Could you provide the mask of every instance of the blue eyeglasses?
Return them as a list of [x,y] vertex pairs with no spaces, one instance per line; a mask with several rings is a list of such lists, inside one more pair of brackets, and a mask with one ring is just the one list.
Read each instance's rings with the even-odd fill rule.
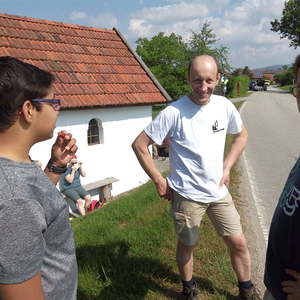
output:
[[55,111],[59,111],[61,107],[61,101],[59,99],[55,99],[39,98],[41,99],[37,98],[39,99],[31,99],[30,101],[34,102],[50,104],[53,108]]

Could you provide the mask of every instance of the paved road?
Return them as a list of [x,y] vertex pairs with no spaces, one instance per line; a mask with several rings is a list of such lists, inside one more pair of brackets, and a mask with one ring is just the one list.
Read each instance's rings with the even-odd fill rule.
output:
[[244,123],[249,133],[249,141],[244,156],[244,160],[252,193],[253,199],[255,203],[261,229],[267,243],[267,236],[272,216],[283,185],[290,170],[299,155],[300,149],[299,128],[300,122],[295,99],[291,94],[285,93],[276,88],[272,88],[266,92],[254,92],[247,100],[241,112]]

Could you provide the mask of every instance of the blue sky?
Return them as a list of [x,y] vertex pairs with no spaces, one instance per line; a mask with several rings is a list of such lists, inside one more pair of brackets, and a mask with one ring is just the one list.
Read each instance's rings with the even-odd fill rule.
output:
[[50,0],[0,0],[1,13],[5,13],[51,20],[103,28],[109,28],[116,27],[127,39],[131,45],[135,47],[135,41],[141,37],[150,38],[160,32],[168,34],[174,32],[181,35],[187,41],[191,32],[199,30],[204,22],[209,22],[219,40],[219,45],[224,45],[230,49],[230,62],[233,67],[242,67],[247,66],[251,68],[282,64],[290,64],[299,51],[290,48],[288,39],[279,39],[279,34],[270,31],[270,21],[281,16],[284,0],[170,0]]

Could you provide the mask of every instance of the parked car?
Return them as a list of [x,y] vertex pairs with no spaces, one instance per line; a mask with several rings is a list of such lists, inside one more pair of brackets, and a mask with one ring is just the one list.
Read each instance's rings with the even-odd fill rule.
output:
[[257,84],[256,80],[251,80],[249,84],[249,89],[251,90],[255,90],[255,87]]
[[266,84],[264,79],[260,79],[256,80],[251,80],[249,85],[249,89],[255,91],[263,91],[261,90],[266,91],[267,89],[267,84]]
[[271,80],[267,79],[263,80],[265,81],[265,85],[270,86],[271,84]]
[[257,86],[261,88],[259,89],[262,90],[266,91],[267,89],[267,84],[266,84],[264,79],[258,79],[257,82]]

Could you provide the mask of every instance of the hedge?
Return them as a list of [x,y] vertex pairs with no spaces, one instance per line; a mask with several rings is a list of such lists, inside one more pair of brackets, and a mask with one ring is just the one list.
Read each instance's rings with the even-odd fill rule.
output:
[[246,96],[249,88],[249,84],[250,80],[248,76],[246,75],[242,75],[238,76],[229,76],[228,90],[226,96],[230,98],[233,98]]

